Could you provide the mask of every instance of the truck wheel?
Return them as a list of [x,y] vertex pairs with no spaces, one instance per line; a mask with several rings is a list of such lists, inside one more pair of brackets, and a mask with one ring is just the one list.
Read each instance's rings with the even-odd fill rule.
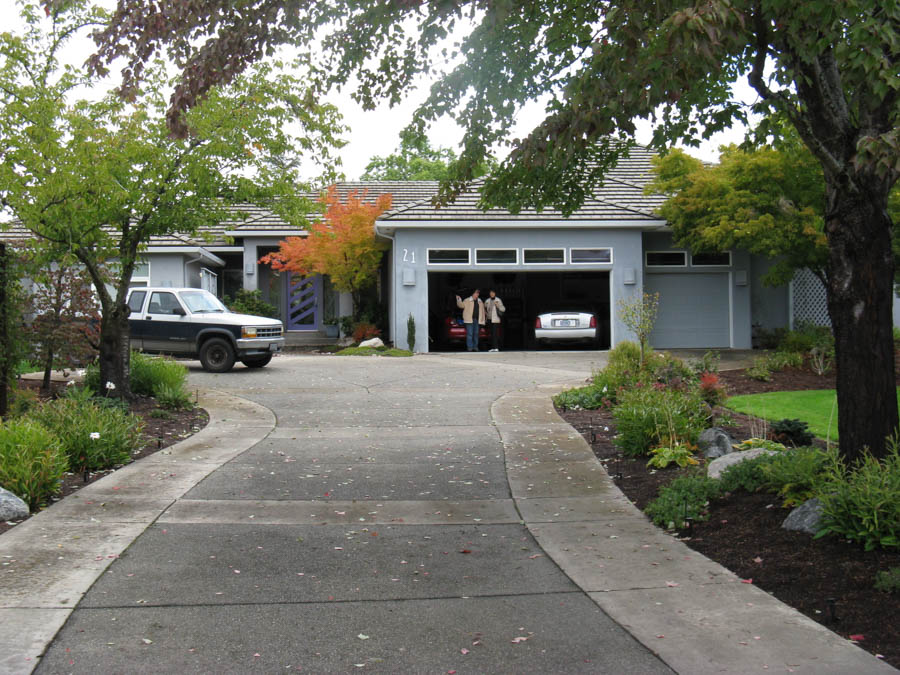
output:
[[272,354],[267,354],[262,356],[246,357],[240,361],[248,368],[260,368],[265,366],[272,360]]
[[202,367],[209,372],[218,373],[223,373],[231,370],[235,362],[235,355],[233,347],[226,339],[215,337],[207,340],[201,348],[199,355]]

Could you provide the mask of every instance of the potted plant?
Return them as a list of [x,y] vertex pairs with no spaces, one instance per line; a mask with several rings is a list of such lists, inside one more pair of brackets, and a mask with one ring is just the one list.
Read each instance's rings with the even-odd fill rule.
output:
[[326,337],[331,338],[335,338],[339,337],[339,333],[338,318],[333,315],[326,315],[324,319],[324,325]]

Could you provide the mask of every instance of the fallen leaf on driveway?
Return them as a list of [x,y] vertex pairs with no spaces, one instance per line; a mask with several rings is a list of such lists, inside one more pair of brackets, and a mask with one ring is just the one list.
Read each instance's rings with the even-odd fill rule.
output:
[[849,639],[854,642],[860,642],[865,640],[865,636],[862,634],[854,634],[849,636]]
[[679,583],[671,581],[667,581],[666,584],[667,587],[675,587],[679,586]]
[[512,638],[511,643],[518,644],[522,642],[527,641],[529,638],[525,636],[519,636],[519,637]]
[[369,639],[370,636],[360,633],[357,637],[362,640],[366,640]]

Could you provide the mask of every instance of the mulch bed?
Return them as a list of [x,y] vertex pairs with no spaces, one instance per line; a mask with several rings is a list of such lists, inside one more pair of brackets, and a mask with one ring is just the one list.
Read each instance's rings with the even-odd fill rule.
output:
[[[134,460],[153,454],[190,436],[204,428],[210,419],[207,412],[201,408],[194,408],[190,410],[166,410],[163,417],[155,417],[154,411],[160,409],[155,399],[148,397],[139,397],[130,403],[130,412],[142,418],[144,424],[142,445],[131,453]],[[86,475],[67,473],[61,482],[61,489],[54,499],[54,502],[113,472],[115,468],[107,471],[90,472]],[[50,393],[40,391],[40,382],[19,379],[18,386],[28,388],[36,392],[43,398],[57,397],[64,385],[54,382]],[[10,529],[22,521],[13,523],[0,521],[0,534]]]
[[[708,521],[694,524],[692,533],[679,532],[687,545],[715,561],[818,622],[849,639],[851,635],[869,652],[880,655],[894,667],[900,667],[900,621],[898,617],[898,597],[874,590],[875,572],[900,566],[900,551],[878,551],[866,552],[858,545],[833,538],[814,539],[810,536],[781,529],[780,525],[788,513],[776,495],[740,492],[710,503]],[[614,444],[615,426],[609,410],[558,412],[583,435],[624,494],[641,509],[655,498],[660,487],[686,471],[673,466],[662,470],[647,468],[645,458],[636,460],[623,457]],[[720,380],[731,395],[766,392],[834,388],[834,378],[796,369],[773,373],[770,382],[760,382],[747,377],[743,370],[720,373]],[[728,411],[735,425],[725,427],[738,441],[750,437],[763,426],[753,418]]]

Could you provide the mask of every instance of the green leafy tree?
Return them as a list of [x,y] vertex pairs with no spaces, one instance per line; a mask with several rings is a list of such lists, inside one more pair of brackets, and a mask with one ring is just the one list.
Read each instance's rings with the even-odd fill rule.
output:
[[[381,100],[399,102],[423,73],[433,74],[448,63],[415,116],[413,131],[421,134],[430,121],[449,114],[465,128],[460,154],[442,191],[445,199],[466,185],[495,142],[508,140],[520,106],[543,95],[548,100],[545,119],[525,137],[511,141],[511,154],[484,183],[483,202],[513,208],[556,206],[567,213],[579,206],[628,148],[638,117],[654,121],[654,146],[665,146],[680,140],[692,145],[757,113],[764,121],[758,135],[779,134],[781,127],[773,120],[787,120],[822,167],[826,187],[824,229],[828,247],[828,306],[835,332],[841,451],[855,457],[867,446],[880,455],[898,422],[893,365],[891,220],[887,214],[888,195],[900,175],[900,56],[900,3],[875,0],[785,2],[738,0],[679,1],[631,0],[608,2],[518,0],[435,2],[334,0],[327,3],[297,3],[290,0],[245,0],[242,13],[233,12],[233,0],[120,0],[110,23],[97,37],[100,46],[92,66],[101,71],[130,45],[124,84],[126,93],[138,85],[145,64],[158,49],[167,48],[183,66],[181,81],[169,106],[172,129],[186,134],[183,111],[197,104],[212,84],[228,80],[282,43],[298,45],[317,63],[323,84],[358,83],[353,94],[365,108]],[[734,97],[732,86],[739,80],[748,81],[759,97],[750,107]],[[434,47],[468,24],[468,33],[442,51]]]
[[718,165],[706,165],[677,149],[654,159],[655,180],[647,189],[672,194],[659,210],[660,215],[671,225],[675,242],[696,252],[722,251],[739,248],[775,259],[775,263],[766,275],[766,281],[773,285],[788,283],[798,269],[809,268],[827,285],[828,249],[824,230],[824,181],[820,165],[802,144],[794,144],[789,148],[776,149],[770,146],[746,150],[732,145],[722,149]]
[[654,326],[657,317],[659,301],[659,293],[642,293],[631,298],[619,300],[617,304],[618,315],[623,324],[637,337],[640,348],[640,365],[643,366],[645,359],[645,352],[650,347],[649,338]]
[[100,377],[110,395],[130,397],[127,291],[138,256],[153,235],[189,234],[229,218],[232,203],[251,202],[270,206],[288,221],[300,224],[311,204],[297,195],[302,187],[295,172],[275,171],[265,159],[302,149],[329,168],[331,148],[337,144],[337,115],[333,107],[320,105],[296,78],[281,75],[272,64],[252,69],[226,87],[209,88],[202,103],[183,115],[190,133],[183,138],[171,136],[165,120],[167,82],[159,64],[146,70],[145,86],[127,100],[111,95],[97,102],[74,99],[73,89],[86,80],[78,70],[58,65],[58,52],[68,39],[103,17],[78,0],[46,16],[33,3],[22,6],[26,27],[22,35],[0,34],[0,202],[31,232],[46,259],[73,257],[84,267],[97,292],[102,312],[99,351]]
[[457,160],[455,151],[448,148],[432,148],[426,138],[417,143],[404,137],[397,152],[383,157],[373,156],[361,177],[362,181],[442,181],[449,178],[449,165]]

